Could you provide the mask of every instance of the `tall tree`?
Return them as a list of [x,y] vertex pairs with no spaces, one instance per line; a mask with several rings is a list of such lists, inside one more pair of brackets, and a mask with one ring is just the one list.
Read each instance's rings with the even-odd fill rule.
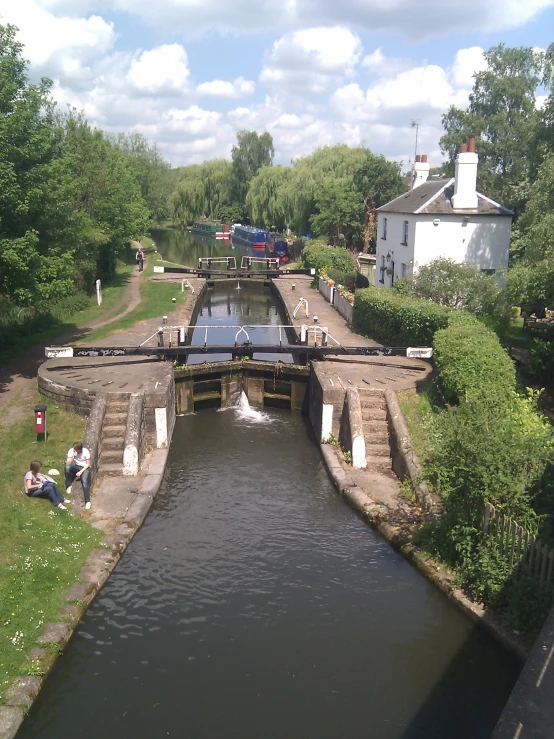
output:
[[286,187],[291,175],[291,168],[279,166],[273,167],[269,166],[261,169],[251,182],[246,199],[246,204],[252,223],[267,228],[275,227],[282,232],[290,222],[290,214],[287,207],[287,201],[285,195]]
[[271,166],[274,155],[274,148],[272,136],[266,131],[259,135],[256,131],[241,130],[237,134],[237,144],[232,147],[232,187],[234,201],[240,204],[244,204],[250,183],[262,167]]
[[517,210],[521,207],[522,194],[520,186],[528,181],[532,156],[533,131],[537,123],[536,92],[544,56],[529,47],[514,48],[499,44],[485,53],[488,68],[475,74],[469,105],[465,111],[452,106],[443,117],[443,125],[446,131],[440,142],[442,151],[449,157],[447,167],[451,175],[454,171],[454,163],[460,144],[466,142],[470,133],[475,133],[478,138],[479,168],[479,188],[487,195]]

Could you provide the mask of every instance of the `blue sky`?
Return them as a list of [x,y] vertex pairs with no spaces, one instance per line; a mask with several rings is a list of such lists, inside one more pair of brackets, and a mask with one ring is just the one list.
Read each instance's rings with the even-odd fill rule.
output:
[[413,153],[414,133],[409,124],[414,117],[420,121],[419,152],[428,154],[432,163],[440,163],[441,114],[452,104],[466,106],[473,73],[484,67],[483,51],[498,43],[545,48],[553,41],[554,0],[316,0],[87,0],[0,0],[2,22],[18,25],[32,77],[47,76],[54,80],[53,95],[61,106],[70,105],[83,110],[90,122],[108,131],[139,131],[158,145],[162,153],[174,166],[221,156],[228,157],[238,129],[270,130],[274,138],[277,163],[286,163],[321,146],[342,141],[354,146],[362,142],[376,152],[407,163]]

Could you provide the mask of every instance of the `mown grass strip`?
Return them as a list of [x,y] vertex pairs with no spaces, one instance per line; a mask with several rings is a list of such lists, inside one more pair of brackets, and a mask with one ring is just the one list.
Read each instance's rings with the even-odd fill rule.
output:
[[[43,471],[56,467],[60,472],[60,489],[63,493],[63,468],[66,451],[74,441],[82,438],[87,420],[40,398],[38,393],[22,402],[17,396],[0,416],[0,467],[2,471],[0,483],[0,703],[5,702],[6,691],[16,676],[33,672],[33,666],[26,663],[25,656],[33,647],[48,621],[55,620],[64,603],[63,595],[67,588],[74,583],[91,550],[100,544],[102,534],[69,511],[56,510],[48,500],[28,498],[23,491],[23,477],[32,459],[40,459],[44,464]],[[33,407],[35,402],[48,402],[47,422],[49,433],[47,441],[37,442],[34,427]],[[9,423],[11,415],[28,411],[25,420]]]

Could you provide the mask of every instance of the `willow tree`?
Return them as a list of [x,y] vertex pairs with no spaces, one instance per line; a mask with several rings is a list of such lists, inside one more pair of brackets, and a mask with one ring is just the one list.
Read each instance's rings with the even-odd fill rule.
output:
[[291,176],[291,168],[276,166],[274,167],[263,167],[251,181],[246,200],[246,206],[252,223],[267,228],[274,227],[281,231],[285,229],[290,221],[290,214],[287,208],[286,189]]

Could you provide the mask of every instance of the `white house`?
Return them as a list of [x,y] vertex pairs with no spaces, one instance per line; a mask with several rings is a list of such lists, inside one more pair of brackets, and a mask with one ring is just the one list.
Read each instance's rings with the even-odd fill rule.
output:
[[412,172],[412,189],[378,209],[375,285],[391,287],[395,279],[407,276],[414,270],[438,257],[447,257],[456,261],[475,265],[490,273],[508,265],[510,235],[513,212],[476,191],[478,157],[475,148],[475,137],[471,136],[468,144],[462,145],[456,159],[455,177],[448,179],[429,179],[429,166],[426,155],[417,156]]

